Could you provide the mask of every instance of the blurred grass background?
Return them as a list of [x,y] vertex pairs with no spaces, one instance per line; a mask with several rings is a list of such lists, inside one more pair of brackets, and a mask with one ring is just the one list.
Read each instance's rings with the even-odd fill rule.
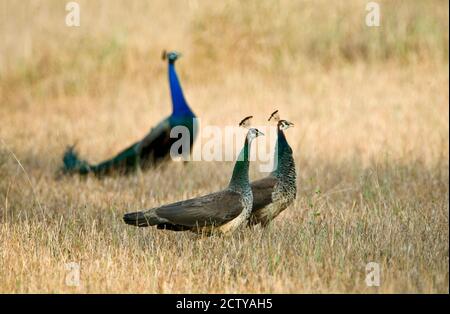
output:
[[423,62],[441,63],[448,61],[448,1],[431,1],[409,0],[379,1],[381,8],[381,27],[369,27],[365,26],[366,2],[358,0],[332,4],[327,1],[224,1],[218,4],[195,0],[185,1],[128,1],[125,8],[122,1],[96,2],[80,1],[81,13],[81,27],[69,28],[65,26],[65,1],[24,1],[17,3],[2,1],[2,39],[0,62],[3,96],[9,96],[7,90],[20,87],[31,89],[32,96],[53,97],[71,96],[86,93],[103,93],[122,80],[153,80],[164,64],[156,62],[163,47],[182,49],[187,57],[186,63],[195,65],[195,71],[186,71],[190,82],[197,83],[213,79],[219,80],[229,71],[247,71],[260,75],[296,75],[314,70],[358,63],[380,63],[393,62],[405,65]]
[[[448,292],[448,162],[449,152],[448,1],[395,0],[379,2],[381,10],[381,27],[365,26],[366,1],[202,1],[78,1],[81,8],[81,27],[65,26],[65,1],[0,1],[0,288],[2,292]],[[145,134],[149,128],[171,112],[165,62],[160,59],[162,49],[180,50],[184,55],[176,65],[187,100],[204,124],[235,125],[242,117],[253,113],[260,124],[275,109],[297,126],[286,132],[294,152],[299,176],[297,201],[279,217],[268,232],[246,230],[232,237],[197,240],[189,235],[129,228],[121,222],[122,213],[219,190],[227,184],[233,163],[194,163],[162,167],[139,176],[113,177],[104,180],[56,177],[64,147],[77,141],[81,154],[93,162],[103,160]],[[364,285],[364,265],[372,260],[382,264],[382,287],[372,289]],[[75,288],[64,286],[64,262],[82,262],[82,287]],[[253,164],[251,178],[263,176]]]

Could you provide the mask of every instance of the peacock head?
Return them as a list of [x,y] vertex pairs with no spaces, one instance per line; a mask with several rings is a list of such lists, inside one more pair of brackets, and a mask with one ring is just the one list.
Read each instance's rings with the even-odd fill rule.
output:
[[248,129],[247,138],[248,142],[250,143],[251,141],[259,136],[264,136],[264,133],[255,128],[250,128],[250,123],[253,116],[249,116],[245,118],[239,123],[239,126],[244,128]]
[[294,124],[286,120],[281,120],[279,116],[278,110],[277,110],[273,112],[269,118],[268,121],[275,120],[277,123],[278,128],[281,130],[285,130],[289,128],[294,126]]
[[178,58],[182,56],[182,54],[176,51],[173,51],[167,52],[164,50],[163,49],[162,55],[162,59],[165,60],[167,59],[169,62],[170,63],[174,63]]

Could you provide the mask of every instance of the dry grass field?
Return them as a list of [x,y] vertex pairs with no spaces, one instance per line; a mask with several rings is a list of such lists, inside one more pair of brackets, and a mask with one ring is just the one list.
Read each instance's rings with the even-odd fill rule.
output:
[[[381,27],[365,26],[366,1],[178,1],[174,0],[81,1],[81,27],[65,26],[65,1],[0,1],[0,293],[106,293],[110,292],[167,293],[247,293],[449,293],[449,33],[448,1],[425,1],[403,0],[381,1]],[[221,126],[234,125],[243,117],[252,113],[260,125],[275,108],[296,126],[285,132],[294,151],[298,175],[298,197],[294,204],[281,214],[267,230],[242,230],[229,237],[200,238],[192,234],[134,228],[121,222],[123,213],[220,190],[228,183],[233,162],[206,162],[176,163],[131,176],[101,178],[57,175],[65,147],[76,142],[79,152],[93,162],[103,160],[144,135],[155,124],[171,112],[166,63],[160,57],[162,49],[174,49],[185,53],[176,66],[188,101],[203,123]],[[365,286],[365,265],[370,262],[380,263],[381,283],[379,287]],[[80,263],[80,286],[67,286],[65,281],[68,274],[65,263]],[[263,177],[253,162],[250,178]]]

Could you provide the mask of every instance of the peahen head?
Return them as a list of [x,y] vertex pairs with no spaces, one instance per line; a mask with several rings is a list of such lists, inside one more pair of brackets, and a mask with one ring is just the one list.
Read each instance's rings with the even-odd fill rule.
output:
[[278,122],[278,126],[281,130],[285,130],[289,128],[294,126],[294,124],[286,120],[281,120]]
[[278,128],[281,130],[285,130],[289,128],[294,126],[294,124],[286,120],[281,120],[279,115],[278,110],[275,110],[270,116],[268,120],[268,121],[275,120],[277,123]]
[[256,137],[260,136],[264,136],[264,133],[255,128],[249,128],[247,136],[247,138],[249,141],[249,142],[256,138]]
[[174,51],[166,52],[165,49],[162,53],[162,59],[165,60],[167,59],[169,62],[170,63],[174,63],[178,58],[182,56],[182,54],[176,51]]
[[241,121],[238,126],[248,129],[247,138],[248,142],[250,143],[251,141],[259,136],[264,136],[264,134],[262,132],[255,128],[250,128],[251,120],[254,117],[252,116],[248,116],[242,120]]

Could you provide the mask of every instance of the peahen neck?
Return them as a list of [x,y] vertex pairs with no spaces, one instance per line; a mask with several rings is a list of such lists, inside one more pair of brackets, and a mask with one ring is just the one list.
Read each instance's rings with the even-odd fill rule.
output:
[[170,88],[172,100],[172,116],[178,117],[187,116],[191,116],[191,117],[195,116],[186,101],[176,72],[175,70],[175,66],[174,62],[169,62],[168,72]]
[[288,143],[284,133],[279,127],[278,130],[278,136],[275,149],[275,164],[273,173],[276,177],[285,175],[289,172],[295,171],[295,167],[294,162],[292,155],[292,150]]
[[241,151],[235,164],[232,176],[229,184],[229,188],[236,191],[241,191],[249,188],[249,158],[251,141],[249,141],[247,137],[244,144],[244,146]]

